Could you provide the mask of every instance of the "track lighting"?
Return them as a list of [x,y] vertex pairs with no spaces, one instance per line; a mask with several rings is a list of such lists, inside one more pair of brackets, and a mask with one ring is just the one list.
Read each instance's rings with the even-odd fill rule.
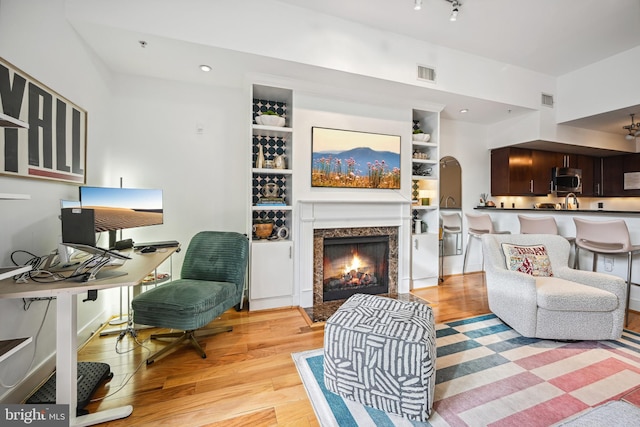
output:
[[634,119],[635,114],[630,114],[631,118],[631,124],[627,126],[623,126],[624,129],[628,131],[628,134],[624,138],[630,141],[633,140],[637,137],[640,137],[640,122],[635,124]]
[[[458,0],[444,0],[452,4],[452,11],[450,17],[450,21],[456,21],[460,9],[462,5]],[[421,10],[422,8],[423,0],[414,0],[414,10]]]
[[[453,0],[452,2],[451,0],[452,5],[452,12],[450,16],[450,21],[455,22],[453,21],[457,21],[457,17],[459,12],[459,9],[461,5],[457,0]],[[450,0],[446,0],[449,1],[451,1]]]

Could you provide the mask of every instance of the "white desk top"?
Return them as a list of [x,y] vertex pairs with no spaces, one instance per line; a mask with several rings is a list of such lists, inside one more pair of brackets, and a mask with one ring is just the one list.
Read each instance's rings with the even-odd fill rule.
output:
[[77,294],[92,290],[108,289],[116,287],[137,285],[152,271],[174,253],[179,247],[162,248],[155,252],[143,254],[132,250],[121,252],[131,257],[122,267],[106,267],[102,270],[124,271],[128,273],[122,276],[100,280],[84,282],[72,281],[63,281],[44,283],[38,283],[31,281],[24,283],[18,283],[12,278],[0,280],[0,298],[24,298],[53,297],[62,293]]

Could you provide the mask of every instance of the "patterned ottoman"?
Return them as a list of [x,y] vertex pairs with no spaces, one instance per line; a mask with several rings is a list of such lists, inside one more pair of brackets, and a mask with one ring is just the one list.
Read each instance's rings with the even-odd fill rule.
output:
[[405,302],[373,295],[357,294],[350,297],[326,322],[324,344],[324,383],[329,390],[347,399],[413,420],[426,422],[431,413],[434,395],[436,348],[434,318],[431,308],[423,303]]

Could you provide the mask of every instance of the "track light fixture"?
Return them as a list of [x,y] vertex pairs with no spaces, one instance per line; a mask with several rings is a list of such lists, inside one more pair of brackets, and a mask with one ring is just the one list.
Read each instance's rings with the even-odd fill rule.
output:
[[456,0],[445,0],[452,3],[452,11],[450,17],[450,21],[455,22],[453,21],[457,21],[457,18],[461,4]]
[[635,114],[630,114],[631,118],[631,124],[627,126],[623,126],[624,129],[628,131],[628,134],[624,138],[630,141],[637,137],[640,137],[640,122],[636,123],[634,122],[634,118]]
[[[444,0],[452,4],[452,11],[450,17],[450,21],[456,21],[460,9],[462,5],[459,0]],[[414,0],[414,10],[421,10],[422,6],[423,0]]]

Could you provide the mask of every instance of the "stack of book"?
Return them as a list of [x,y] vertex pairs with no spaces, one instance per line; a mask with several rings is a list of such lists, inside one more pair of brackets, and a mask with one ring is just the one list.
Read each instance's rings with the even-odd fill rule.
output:
[[286,204],[284,200],[284,197],[262,197],[258,200],[257,205],[260,206],[286,206]]

